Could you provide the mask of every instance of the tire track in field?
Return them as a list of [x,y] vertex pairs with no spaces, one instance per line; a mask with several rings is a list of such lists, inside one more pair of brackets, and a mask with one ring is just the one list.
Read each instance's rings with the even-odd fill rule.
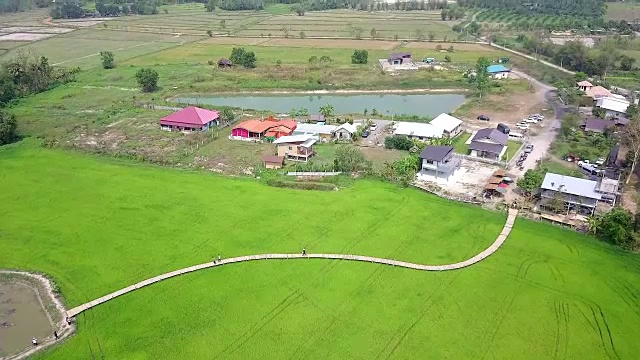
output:
[[[426,315],[435,303],[435,300],[440,297],[441,293],[450,287],[461,273],[457,272],[451,278],[448,282],[444,281],[440,283],[438,287],[424,300],[420,306],[419,315],[411,322],[405,322],[405,324],[399,328],[397,333],[388,341],[376,357],[376,359],[380,359],[384,357],[384,359],[389,359],[399,347],[405,338]],[[391,348],[386,356],[383,356],[389,347]],[[406,326],[404,331],[400,330]]]
[[[357,245],[363,240],[368,237],[368,235],[376,232],[380,227],[384,225],[388,222],[401,210],[405,207],[408,201],[408,197],[406,195],[399,204],[394,208],[389,211],[383,215],[382,220],[378,222],[374,225],[366,229],[360,236],[355,238],[353,242],[349,242],[338,252],[343,254],[347,254]],[[320,269],[319,274],[321,275],[325,275],[333,269],[341,261],[333,261],[328,263]]]
[[568,349],[569,327],[569,304],[563,301],[557,301],[555,299],[553,303],[554,307],[554,313],[556,321],[556,332],[554,348],[554,354],[553,359],[565,359]]
[[290,306],[294,304],[303,295],[298,288],[288,295],[279,303],[260,319],[239,336],[232,341],[215,356],[214,359],[218,359],[222,357],[228,357],[243,346],[265,327],[269,324]]
[[631,286],[630,286],[621,280],[615,279],[610,280],[606,280],[607,284],[624,303],[640,318],[640,298],[634,291]]
[[616,351],[609,327],[599,305],[595,304],[596,305],[589,305],[593,318],[595,322],[597,331],[601,342],[601,346],[603,350],[609,359],[620,359]]
[[[498,308],[499,309],[503,309],[502,311],[498,311],[491,320],[492,323],[497,320],[497,324],[489,337],[488,341],[483,341],[480,343],[486,343],[486,346],[482,352],[480,359],[484,359],[487,355],[501,327],[504,320],[509,313],[518,294],[524,283],[519,283],[515,291],[513,291],[506,295]],[[506,307],[502,305],[506,303]]]

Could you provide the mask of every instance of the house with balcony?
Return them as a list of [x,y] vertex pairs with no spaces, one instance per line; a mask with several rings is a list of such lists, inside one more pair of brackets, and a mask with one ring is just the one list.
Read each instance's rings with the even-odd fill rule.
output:
[[495,128],[485,128],[477,131],[470,140],[469,147],[471,157],[472,156],[485,158],[499,161],[504,155],[507,149],[508,136]]
[[420,169],[417,175],[417,179],[428,181],[447,180],[454,175],[455,171],[460,168],[461,159],[456,154],[453,146],[435,146],[431,145],[426,147],[419,156],[420,158]]
[[294,135],[290,136],[283,136],[277,139],[273,143],[276,145],[277,155],[286,159],[296,161],[302,161],[307,162],[314,154],[313,146],[317,140],[312,135]]

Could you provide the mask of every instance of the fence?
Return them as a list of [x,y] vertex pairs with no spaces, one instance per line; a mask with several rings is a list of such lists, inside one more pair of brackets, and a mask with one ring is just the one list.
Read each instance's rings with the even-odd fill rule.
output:
[[481,205],[484,203],[475,197],[469,196],[453,196],[443,193],[438,187],[434,186],[429,186],[421,183],[413,182],[411,185],[425,191],[437,196],[443,198],[454,201],[477,205]]
[[287,176],[320,176],[318,177],[327,176],[334,176],[339,175],[342,173],[340,172],[289,172],[288,171]]
[[467,160],[485,163],[489,164],[496,165],[503,167],[506,167],[506,162],[498,161],[499,160],[494,160],[478,157],[463,154],[459,154],[463,159],[467,159]]

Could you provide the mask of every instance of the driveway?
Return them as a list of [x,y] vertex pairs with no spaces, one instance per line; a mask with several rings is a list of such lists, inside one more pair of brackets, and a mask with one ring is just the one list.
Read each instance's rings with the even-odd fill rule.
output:
[[510,172],[519,177],[523,175],[528,169],[532,169],[536,167],[536,160],[540,160],[545,157],[560,128],[561,120],[568,111],[567,107],[558,101],[555,95],[555,88],[551,86],[542,83],[528,75],[516,70],[511,71],[521,77],[529,80],[536,88],[536,94],[543,97],[548,104],[553,107],[555,114],[554,118],[548,118],[542,121],[543,130],[537,135],[527,139],[527,143],[531,144],[535,147],[523,164],[523,171],[514,166]]
[[[385,132],[385,128],[392,123],[390,120],[376,119],[368,119],[378,126],[377,127],[376,130],[372,132],[367,138],[363,138],[359,140],[359,144],[363,146],[376,146],[379,144],[384,144],[384,139],[391,134]],[[366,119],[354,119],[354,122],[364,122]]]

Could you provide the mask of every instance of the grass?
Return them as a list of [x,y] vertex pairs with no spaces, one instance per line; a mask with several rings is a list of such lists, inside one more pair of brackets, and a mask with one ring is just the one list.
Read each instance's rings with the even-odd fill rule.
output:
[[614,2],[610,3],[607,3],[607,10],[605,16],[606,20],[615,20],[617,21],[624,20],[629,22],[633,22],[640,18],[640,7],[637,3],[633,2]]
[[[467,144],[465,144],[467,140],[471,137],[472,133],[464,133],[459,136],[455,138],[453,144],[454,148],[457,153],[462,154],[469,155],[469,149]],[[522,143],[516,141],[508,140],[507,143],[507,149],[504,156],[508,162],[512,157],[516,155],[516,151],[521,147]]]
[[544,169],[549,172],[561,175],[570,176],[580,178],[588,178],[583,173],[576,168],[575,164],[569,163],[563,163],[557,160],[547,160],[542,162],[539,166],[540,168]]
[[[480,264],[457,272],[421,272],[371,264],[321,260],[254,262],[202,271],[152,285],[97,307],[78,317],[78,334],[35,359],[65,359],[83,357],[154,359],[237,359],[297,357],[316,358],[432,357],[446,359],[490,357],[528,359],[552,358],[556,353],[569,358],[633,358],[640,350],[640,310],[637,302],[640,258],[585,236],[551,226],[519,219],[503,248]],[[502,227],[506,215],[433,197],[421,192],[366,179],[338,192],[303,191],[267,187],[254,180],[225,178],[207,174],[138,165],[72,153],[38,148],[30,141],[0,148],[0,180],[4,184],[0,195],[1,233],[0,267],[46,272],[58,283],[69,306],[77,305],[150,276],[208,260],[219,253],[224,257],[265,252],[335,252],[356,253],[434,264],[448,263],[468,258],[491,243]]]

